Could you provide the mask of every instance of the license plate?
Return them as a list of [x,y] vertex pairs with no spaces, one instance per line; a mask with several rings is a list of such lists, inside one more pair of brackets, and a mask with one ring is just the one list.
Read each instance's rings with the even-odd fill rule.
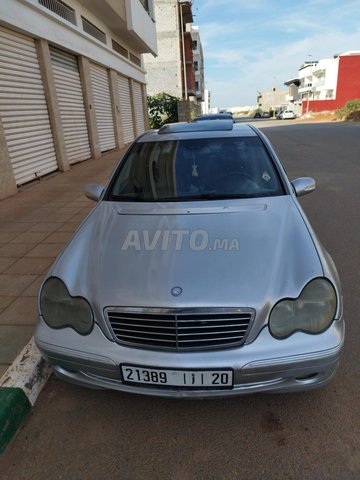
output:
[[179,370],[165,369],[149,368],[131,365],[120,365],[124,383],[134,384],[149,385],[165,386],[189,388],[231,388],[233,385],[233,371],[229,369],[221,370]]

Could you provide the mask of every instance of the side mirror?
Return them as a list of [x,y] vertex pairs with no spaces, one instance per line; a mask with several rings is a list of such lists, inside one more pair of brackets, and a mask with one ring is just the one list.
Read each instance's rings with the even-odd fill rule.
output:
[[99,201],[104,191],[104,186],[103,186],[99,184],[87,184],[85,188],[85,193],[86,197],[90,199],[95,201]]
[[315,190],[316,184],[314,179],[309,177],[302,177],[296,179],[291,182],[293,187],[295,191],[296,196],[299,197],[305,195]]

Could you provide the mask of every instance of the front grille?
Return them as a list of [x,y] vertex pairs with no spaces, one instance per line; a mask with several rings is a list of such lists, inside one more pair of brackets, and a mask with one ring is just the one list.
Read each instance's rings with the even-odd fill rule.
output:
[[181,309],[140,308],[126,307],[122,308],[110,308],[106,309],[107,318],[115,340],[121,344],[144,348],[179,351],[198,350],[203,350],[237,346],[242,344],[245,340],[254,314],[253,310],[241,308]]

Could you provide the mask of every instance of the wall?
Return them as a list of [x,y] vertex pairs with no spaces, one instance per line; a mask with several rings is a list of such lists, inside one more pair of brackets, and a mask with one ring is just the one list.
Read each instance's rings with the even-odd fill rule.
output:
[[261,104],[260,108],[264,111],[268,111],[271,109],[275,109],[286,103],[287,105],[286,96],[288,92],[287,90],[277,90],[271,91],[261,92],[261,97],[259,100],[259,104]]
[[144,54],[144,64],[147,74],[146,78],[147,84],[147,91],[149,95],[153,95],[157,93],[164,92],[179,98],[183,97],[182,96],[181,63],[180,52],[180,35],[178,14],[177,7],[177,0],[157,0],[155,3],[155,19],[156,17],[158,55],[156,58],[149,54]]
[[[75,94],[79,103],[84,104],[91,153],[94,158],[100,157],[99,131],[104,124],[101,115],[96,118],[96,113],[92,106],[94,102],[90,70],[90,61],[94,60],[108,68],[109,96],[114,124],[115,148],[124,146],[124,137],[122,124],[120,100],[118,96],[117,81],[117,73],[130,78],[130,86],[134,85],[133,78],[143,85],[145,83],[145,73],[141,68],[127,60],[100,42],[81,31],[80,17],[82,14],[107,34],[108,44],[112,39],[119,40],[100,20],[75,0],[67,0],[68,4],[75,8],[79,27],[75,26],[41,6],[33,0],[12,0],[4,6],[4,2],[0,0],[0,23],[14,32],[19,31],[30,38],[36,38],[36,52],[39,62],[42,81],[49,114],[50,125],[56,156],[55,169],[57,164],[59,169],[63,171],[69,169],[69,161],[66,149],[64,131],[65,127],[60,112],[60,99],[54,86],[54,72],[50,56],[49,47],[50,42],[63,50],[72,52],[78,59],[79,65],[80,87]],[[17,192],[7,142],[10,141],[1,127],[1,118],[4,112],[0,112],[0,200]],[[136,134],[141,133],[143,124],[147,125],[146,110],[146,92],[143,86],[143,112],[137,108],[138,116],[135,112],[134,96],[130,94],[131,109]],[[85,156],[77,161],[87,160]],[[3,96],[7,94],[4,90]]]
[[[107,67],[123,72],[123,74],[143,83],[145,82],[145,73],[143,70],[115,52],[107,46],[83,32],[77,27],[65,21],[44,7],[42,7],[34,0],[30,1],[12,0],[3,5],[6,2],[0,2],[0,14],[1,22],[10,28],[16,27],[21,31],[34,37],[44,38],[56,46],[63,47],[71,52],[88,57],[101,64]],[[113,38],[123,44],[121,39],[110,32],[108,28],[78,2],[71,0],[66,2],[75,9],[80,17],[81,13],[107,34],[107,40]]]
[[195,95],[196,90],[195,85],[195,71],[193,61],[192,38],[190,33],[186,32],[184,35],[185,53],[186,72],[187,84],[188,95]]

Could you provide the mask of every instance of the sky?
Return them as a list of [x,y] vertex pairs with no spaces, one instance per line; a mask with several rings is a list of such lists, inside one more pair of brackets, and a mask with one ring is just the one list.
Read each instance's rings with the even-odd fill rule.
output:
[[297,76],[299,67],[306,61],[330,58],[335,54],[351,50],[360,50],[360,0],[193,0],[194,25],[199,26],[204,55],[205,69],[205,85],[211,92],[211,107],[225,107],[255,105],[257,92],[270,90],[274,87],[285,90],[284,81]]

